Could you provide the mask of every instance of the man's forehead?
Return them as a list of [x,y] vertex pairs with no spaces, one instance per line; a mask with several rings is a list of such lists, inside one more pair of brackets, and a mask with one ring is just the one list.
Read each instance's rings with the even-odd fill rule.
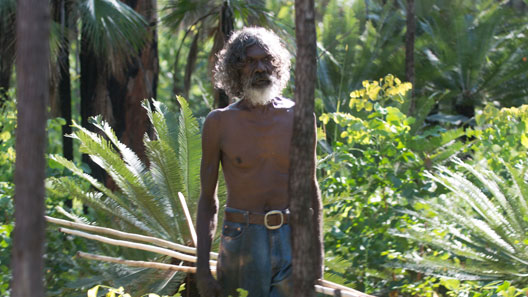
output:
[[254,44],[246,48],[246,55],[251,57],[252,56],[258,56],[267,55],[270,53],[260,45],[258,44]]

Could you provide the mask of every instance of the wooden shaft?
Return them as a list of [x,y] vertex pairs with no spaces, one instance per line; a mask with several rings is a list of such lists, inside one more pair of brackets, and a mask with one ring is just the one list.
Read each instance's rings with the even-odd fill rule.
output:
[[[181,252],[196,255],[196,248],[186,246],[165,240],[154,237],[124,232],[109,228],[87,225],[89,224],[78,223],[46,216],[46,220],[51,223],[91,232],[109,235],[121,238],[144,242],[150,243],[156,245],[166,248],[172,249]],[[213,252],[210,255],[212,259],[217,259],[218,254]]]
[[[76,255],[82,258],[99,261],[122,264],[129,266],[136,267],[143,267],[163,270],[167,270],[178,271],[188,273],[196,273],[196,267],[176,265],[169,264],[156,262],[145,261],[127,260],[118,258],[99,255],[92,254],[83,252],[78,252]],[[211,268],[211,271],[215,274],[217,269]]]
[[[80,231],[73,230],[65,228],[59,228],[59,231],[76,236],[84,237],[85,238],[98,241],[109,244],[142,250],[156,253],[169,256],[180,260],[195,263],[196,261],[196,257],[171,250],[155,246],[144,244],[121,240],[112,239],[98,235],[95,235]],[[216,266],[216,261],[210,261],[210,266]]]
[[[128,260],[117,258],[81,252],[77,252],[77,256],[87,259],[92,260],[121,264],[133,267],[143,267],[164,270],[178,271],[186,273],[196,273],[196,267],[184,266],[155,262],[143,261]],[[340,289],[341,291],[341,296],[346,297],[358,297],[373,296],[345,287],[328,281],[318,280],[319,283],[323,282],[327,285],[315,285],[315,291],[327,295],[334,296],[334,291]],[[211,266],[211,272],[216,276],[216,269]],[[336,288],[341,287],[343,288]]]
[[[349,293],[354,294],[353,296],[360,297],[373,297],[373,296],[351,288],[326,280],[322,279],[318,279],[315,283],[321,286],[334,289],[338,289],[342,291],[341,294],[345,291]],[[346,295],[341,295],[344,296]]]
[[195,228],[194,228],[192,220],[185,198],[181,192],[178,192],[178,196],[187,221],[191,236],[193,243],[196,248],[197,245],[197,236]]

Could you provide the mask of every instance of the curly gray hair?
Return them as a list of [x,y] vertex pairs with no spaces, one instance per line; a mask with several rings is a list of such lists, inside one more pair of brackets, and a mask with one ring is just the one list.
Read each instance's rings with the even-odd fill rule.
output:
[[236,97],[240,98],[243,94],[244,88],[243,81],[240,71],[244,66],[246,55],[246,49],[253,45],[258,45],[268,52],[272,58],[271,62],[274,67],[272,74],[277,78],[277,90],[282,91],[288,82],[290,75],[291,57],[281,40],[274,32],[260,27],[248,27],[234,32],[218,55],[218,59],[214,68],[214,76],[215,86],[224,90],[229,97]]

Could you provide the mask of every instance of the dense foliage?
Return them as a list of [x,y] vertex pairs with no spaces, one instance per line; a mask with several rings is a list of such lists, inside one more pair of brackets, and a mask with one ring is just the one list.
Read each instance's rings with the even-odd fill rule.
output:
[[[527,266],[528,164],[528,97],[527,1],[463,0],[416,0],[415,82],[403,82],[405,63],[406,1],[367,0],[363,1],[316,0],[318,40],[316,107],[318,122],[318,177],[324,199],[326,267],[325,278],[380,296],[523,296],[528,290]],[[61,128],[66,122],[52,101],[48,123],[48,190],[46,214],[158,237],[187,244],[192,242],[176,193],[183,192],[193,213],[199,189],[200,127],[204,117],[217,103],[217,95],[211,85],[210,67],[225,35],[226,23],[232,18],[234,28],[257,23],[274,29],[285,41],[290,51],[295,52],[293,1],[228,1],[227,11],[223,1],[182,1],[160,0],[157,26],[160,76],[157,82],[158,99],[145,104],[153,130],[145,135],[146,160],[142,160],[115,135],[112,119],[96,117],[88,128],[74,123],[74,159],[69,161],[62,156]],[[49,296],[85,296],[105,287],[107,294],[175,294],[184,276],[84,260],[73,256],[78,251],[91,251],[132,259],[154,259],[169,263],[172,259],[66,236],[51,225],[47,233],[46,260],[46,282]],[[118,66],[125,61],[114,61],[108,51],[129,58],[144,42],[146,21],[120,1],[80,1],[72,8],[71,18],[90,39],[100,59]],[[9,296],[13,212],[16,111],[16,95],[12,82],[0,104],[0,296]],[[79,32],[59,29],[62,25],[55,22],[52,41],[54,56],[60,40],[71,38],[70,68],[72,88],[73,119],[80,123],[80,106]],[[7,55],[13,43],[5,41],[12,32],[15,1],[0,1],[2,35],[0,39],[0,77],[6,76],[5,62],[15,58]],[[106,180],[94,179],[90,168],[80,157],[86,153],[105,170]],[[291,82],[284,94],[291,97],[294,87]]]

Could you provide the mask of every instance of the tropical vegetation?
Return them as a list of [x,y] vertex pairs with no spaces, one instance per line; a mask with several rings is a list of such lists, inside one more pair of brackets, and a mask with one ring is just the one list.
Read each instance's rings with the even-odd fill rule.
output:
[[[415,0],[414,78],[411,84],[406,77],[407,0],[326,0],[315,2],[318,48],[315,108],[318,128],[317,174],[323,198],[325,221],[325,279],[377,296],[522,296],[528,293],[528,80],[527,1],[518,0]],[[194,246],[192,227],[199,193],[200,129],[207,112],[228,103],[221,90],[213,89],[210,70],[216,54],[232,31],[246,25],[260,25],[273,29],[283,38],[290,52],[295,53],[293,1],[262,0],[230,1],[157,1],[63,0],[50,2],[52,12],[49,105],[47,125],[46,216],[156,238],[189,247]],[[189,266],[193,264],[166,255],[94,241],[60,232],[56,225],[49,223],[46,233],[45,274],[47,296],[115,296],[196,295],[192,274],[90,260],[75,255],[80,251],[118,259]],[[0,2],[0,214],[0,296],[10,296],[14,214],[14,179],[17,92],[14,81],[16,1],[4,0]],[[293,78],[283,95],[293,98]],[[226,194],[221,180],[218,193],[222,200]],[[186,208],[193,218],[187,219]]]

